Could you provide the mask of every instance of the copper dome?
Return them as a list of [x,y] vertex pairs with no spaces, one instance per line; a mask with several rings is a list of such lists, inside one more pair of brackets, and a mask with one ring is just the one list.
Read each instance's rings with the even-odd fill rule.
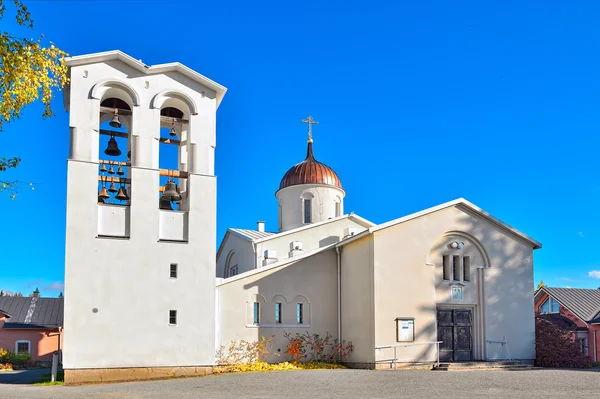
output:
[[322,184],[335,186],[342,188],[340,179],[333,169],[326,165],[316,160],[313,155],[312,140],[308,142],[307,155],[305,160],[290,168],[283,177],[280,183],[279,190],[290,186],[302,184]]

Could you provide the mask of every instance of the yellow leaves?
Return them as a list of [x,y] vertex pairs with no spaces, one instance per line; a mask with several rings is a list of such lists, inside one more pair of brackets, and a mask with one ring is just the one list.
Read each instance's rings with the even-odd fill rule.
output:
[[256,372],[279,371],[294,370],[317,369],[343,369],[347,368],[339,364],[315,362],[309,362],[305,363],[301,362],[284,362],[273,364],[262,362],[257,362],[249,364],[243,364],[227,366],[221,366],[215,367],[213,372],[217,374],[232,372]]
[[[39,99],[44,103],[43,117],[48,117],[53,115],[51,104],[53,96],[53,89],[61,89],[68,83],[67,68],[65,58],[69,55],[52,44],[45,48],[40,37],[37,41],[14,37],[3,31],[0,35],[0,131],[3,124],[19,118],[22,110],[25,106]],[[27,23],[32,24],[27,8],[18,0],[14,0],[17,11],[17,21],[21,24]],[[2,18],[4,10],[0,5],[0,18]]]

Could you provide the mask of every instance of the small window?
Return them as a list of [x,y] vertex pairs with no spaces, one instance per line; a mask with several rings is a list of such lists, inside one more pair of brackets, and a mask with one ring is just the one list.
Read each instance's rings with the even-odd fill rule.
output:
[[551,300],[551,313],[559,313],[560,311],[560,304],[556,301],[552,299]]
[[460,256],[458,255],[454,255],[453,258],[453,280],[458,281],[459,281],[461,277],[460,268]]
[[303,305],[302,303],[298,303],[297,306],[297,324],[303,324]]
[[444,255],[442,260],[443,264],[443,271],[442,269],[443,275],[443,280],[449,280],[449,257],[448,255]]
[[258,302],[254,302],[253,313],[253,323],[255,324],[259,324],[260,322],[260,305]]
[[229,276],[227,277],[232,277],[237,275],[238,273],[238,265],[233,265],[235,266],[231,266],[229,272]]
[[337,217],[341,216],[341,203],[337,200],[336,199],[335,206],[335,216]]
[[471,272],[470,267],[470,257],[468,256],[464,256],[463,259],[463,280],[466,281],[470,281],[470,276]]
[[282,316],[282,304],[280,303],[276,303],[275,306],[275,323],[277,324],[281,324]]
[[169,313],[169,324],[172,325],[177,325],[177,310],[170,310]]
[[15,348],[17,353],[30,353],[30,342],[28,341],[23,340],[21,341],[17,341],[16,344],[16,348]]
[[304,223],[311,223],[311,204],[312,200],[310,199],[304,199],[303,201],[304,207]]
[[170,265],[170,278],[177,278],[178,274],[178,265],[173,263],[171,264]]

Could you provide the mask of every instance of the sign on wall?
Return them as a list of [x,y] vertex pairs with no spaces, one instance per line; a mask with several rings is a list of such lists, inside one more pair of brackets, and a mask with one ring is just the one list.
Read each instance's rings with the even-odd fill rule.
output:
[[396,318],[397,342],[410,342],[414,341],[414,318]]

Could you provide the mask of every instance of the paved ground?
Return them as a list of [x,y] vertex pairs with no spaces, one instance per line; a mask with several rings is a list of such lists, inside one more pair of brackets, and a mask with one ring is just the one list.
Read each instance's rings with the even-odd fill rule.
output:
[[6,371],[0,372],[0,397],[3,395],[1,395],[3,384],[29,384],[36,381],[40,380],[44,375],[51,372],[51,368],[47,368],[43,369],[28,370],[10,371]]
[[238,373],[197,378],[150,382],[123,383],[73,387],[57,386],[42,387],[21,385],[0,385],[0,398],[175,398],[230,398],[234,399],[249,398],[454,398],[567,398],[600,398],[600,372],[594,371],[542,370],[518,371],[465,371],[451,372],[405,371],[327,370],[304,370],[264,373]]

